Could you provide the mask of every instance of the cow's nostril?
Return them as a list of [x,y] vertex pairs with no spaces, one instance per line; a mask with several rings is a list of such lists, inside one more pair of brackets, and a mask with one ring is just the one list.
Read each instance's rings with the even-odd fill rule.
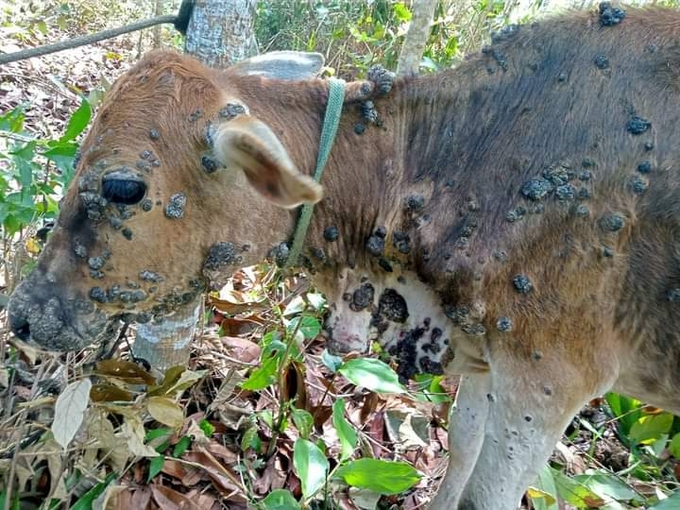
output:
[[27,341],[30,337],[30,329],[28,321],[12,321],[11,327],[12,331],[15,335],[15,336],[24,341]]

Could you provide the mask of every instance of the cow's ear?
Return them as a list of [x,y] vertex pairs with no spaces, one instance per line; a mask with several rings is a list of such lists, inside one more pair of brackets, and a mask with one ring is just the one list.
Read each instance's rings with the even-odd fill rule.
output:
[[213,151],[216,158],[224,167],[241,167],[250,182],[258,192],[271,201],[284,208],[293,208],[305,203],[317,203],[322,197],[322,187],[310,177],[298,172],[281,142],[266,124],[250,116],[242,115],[221,124],[217,127],[213,141]]
[[234,72],[240,75],[255,75],[286,80],[302,80],[318,76],[324,64],[324,56],[319,53],[290,51],[274,51],[243,60],[230,67],[228,72]]

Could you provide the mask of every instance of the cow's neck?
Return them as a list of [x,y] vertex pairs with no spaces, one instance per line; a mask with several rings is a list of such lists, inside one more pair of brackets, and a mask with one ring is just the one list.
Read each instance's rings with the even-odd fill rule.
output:
[[[374,103],[382,125],[371,124],[362,118],[362,105],[346,105],[333,151],[322,180],[325,191],[324,199],[316,206],[303,253],[306,265],[314,271],[360,267],[377,273],[395,270],[413,272],[426,281],[449,268],[450,279],[473,278],[475,261],[488,257],[490,253],[477,253],[473,242],[479,220],[478,174],[470,170],[474,166],[466,140],[476,128],[465,120],[476,116],[469,109],[469,95],[457,97],[453,72],[436,76],[399,81],[391,92]],[[252,80],[244,85],[242,91],[246,104],[257,104],[255,98],[262,95],[261,87],[266,86],[268,95],[276,99],[258,109],[251,107],[251,112],[267,122],[288,149],[300,170],[311,174],[315,166],[326,100],[326,90],[316,82],[290,84]],[[267,251],[292,235],[297,212],[285,213],[287,220],[277,222],[284,230],[261,244],[260,251],[267,247]],[[264,205],[263,216],[281,218],[281,211],[270,211]],[[252,253],[254,259],[266,253]]]
[[[362,119],[362,105],[347,105],[332,156],[322,182],[326,191],[324,200],[317,205],[307,241],[307,262],[319,271],[335,268],[359,267],[372,273],[411,272],[426,281],[472,280],[479,260],[491,254],[478,252],[472,242],[479,224],[481,198],[477,187],[479,175],[471,179],[471,158],[459,149],[472,126],[462,125],[456,115],[469,98],[459,97],[451,83],[453,74],[399,81],[391,92],[374,104],[380,119],[377,126]],[[312,168],[317,146],[313,141],[311,154],[306,155],[305,167]],[[315,113],[319,129],[323,111],[323,100]],[[332,235],[337,228],[337,240]]]

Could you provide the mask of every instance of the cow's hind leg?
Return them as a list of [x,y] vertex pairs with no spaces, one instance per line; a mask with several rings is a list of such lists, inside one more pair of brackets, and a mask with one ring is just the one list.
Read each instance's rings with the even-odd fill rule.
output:
[[468,384],[461,385],[458,408],[452,412],[449,435],[451,457],[448,471],[431,506],[434,510],[515,510],[527,486],[533,482],[571,419],[585,402],[609,388],[616,377],[616,366],[596,365],[594,360],[572,359],[564,352],[556,351],[521,359],[514,353],[491,353],[488,374],[478,374],[462,377]]

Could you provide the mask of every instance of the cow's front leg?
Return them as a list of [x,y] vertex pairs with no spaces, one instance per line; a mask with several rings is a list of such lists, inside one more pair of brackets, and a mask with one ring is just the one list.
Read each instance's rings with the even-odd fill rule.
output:
[[431,510],[448,510],[457,508],[463,491],[472,473],[483,446],[489,409],[489,403],[488,396],[491,390],[491,378],[489,372],[484,373],[468,374],[461,377],[455,401],[450,413],[448,434],[450,458],[446,474],[440,485],[436,497],[430,506]]
[[[523,494],[545,464],[571,419],[587,401],[609,389],[616,377],[617,368],[613,356],[600,361],[600,365],[573,359],[569,352],[554,351],[524,359],[513,353],[498,354],[490,359],[491,377],[491,390],[485,399],[488,404],[483,443],[472,472],[468,477],[459,500],[447,508],[471,510],[516,510]],[[479,441],[469,430],[459,433],[473,442]],[[453,490],[445,485],[440,491]],[[606,366],[606,359],[612,360],[611,366]],[[450,469],[457,465],[453,460]],[[594,367],[599,368],[595,377]]]
[[608,390],[617,376],[618,364],[615,358],[582,356],[587,349],[573,350],[534,351],[533,355],[526,357],[508,350],[512,346],[507,345],[495,351],[489,350],[489,372],[463,376],[457,405],[451,416],[449,435],[450,460],[447,473],[431,506],[434,510],[516,510],[523,494],[544,465],[571,419],[588,400]]

